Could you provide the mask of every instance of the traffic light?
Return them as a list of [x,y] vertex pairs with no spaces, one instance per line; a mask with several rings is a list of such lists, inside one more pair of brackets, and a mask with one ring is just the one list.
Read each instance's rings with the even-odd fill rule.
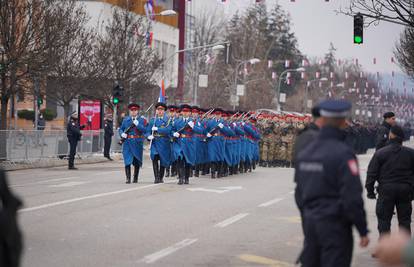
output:
[[360,13],[356,13],[358,14],[354,15],[354,43],[357,44],[362,44],[363,42],[363,26],[364,28],[363,15]]
[[40,107],[43,103],[43,96],[39,94],[37,97],[37,104],[39,108],[40,108]]
[[112,97],[112,102],[114,105],[118,105],[122,100],[123,90],[123,88],[118,85],[113,88]]

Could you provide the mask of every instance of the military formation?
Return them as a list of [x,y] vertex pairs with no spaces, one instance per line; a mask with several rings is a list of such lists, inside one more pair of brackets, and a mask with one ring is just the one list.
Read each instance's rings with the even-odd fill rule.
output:
[[[163,183],[164,177],[173,176],[178,176],[178,184],[189,184],[189,177],[204,175],[210,175],[212,179],[220,178],[235,174],[250,172],[254,169],[259,160],[259,142],[261,138],[260,132],[256,125],[257,121],[256,114],[252,112],[228,111],[218,108],[205,109],[184,104],[179,106],[168,105],[160,102],[155,105],[155,114],[149,119],[138,115],[141,106],[134,104],[128,105],[129,116],[125,116],[119,129],[125,168],[126,183],[138,183],[139,169],[142,167],[144,142],[148,140],[154,175],[154,183]],[[131,172],[131,165],[134,165],[134,173]]]

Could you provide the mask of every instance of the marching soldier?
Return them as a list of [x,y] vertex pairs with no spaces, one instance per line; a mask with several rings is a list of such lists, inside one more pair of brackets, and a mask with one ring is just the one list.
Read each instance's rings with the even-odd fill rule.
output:
[[171,122],[165,113],[167,107],[165,103],[157,103],[155,107],[156,109],[156,114],[155,118],[151,119],[147,127],[147,138],[150,142],[150,155],[153,165],[154,179],[154,183],[163,183],[163,179],[165,171],[165,169],[169,167],[171,163],[171,148],[170,137],[172,126]]
[[[176,161],[174,159],[172,152],[172,141],[170,141],[171,158],[172,162],[169,167],[166,168],[166,172],[165,177],[169,177],[171,174],[171,178],[172,177],[177,175]],[[178,107],[174,105],[170,105],[166,108],[168,108],[168,112],[169,122],[170,125],[173,125],[177,117],[178,119]]]
[[147,122],[143,116],[139,117],[138,114],[140,107],[138,104],[132,103],[128,105],[129,112],[129,116],[125,116],[119,129],[119,133],[122,139],[122,151],[124,160],[126,179],[127,184],[131,183],[131,164],[134,165],[133,183],[137,183],[139,174],[140,167],[142,166],[143,160],[143,142],[145,137],[144,135],[146,132]]
[[211,178],[213,179],[222,177],[222,172],[224,161],[224,137],[220,130],[225,126],[222,122],[221,115],[223,110],[217,107],[212,113],[212,118],[208,122],[206,128],[207,133],[206,135],[208,143],[208,155],[211,167]]
[[195,149],[193,137],[193,132],[199,134],[203,133],[202,129],[195,125],[194,121],[190,118],[191,106],[184,104],[180,106],[181,118],[175,120],[173,127],[173,136],[175,140],[173,144],[174,158],[176,159],[179,178],[179,185],[185,184],[189,184],[189,179],[192,168],[195,164]]

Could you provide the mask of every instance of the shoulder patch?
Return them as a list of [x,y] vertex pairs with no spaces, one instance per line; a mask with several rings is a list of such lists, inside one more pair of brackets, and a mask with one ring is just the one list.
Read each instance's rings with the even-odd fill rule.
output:
[[357,176],[359,175],[359,169],[357,161],[354,159],[350,159],[352,160],[348,160],[347,165],[348,163],[348,167],[352,175]]

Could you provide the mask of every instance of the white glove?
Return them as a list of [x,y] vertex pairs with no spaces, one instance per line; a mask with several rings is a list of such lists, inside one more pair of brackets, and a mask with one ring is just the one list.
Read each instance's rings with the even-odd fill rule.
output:
[[174,132],[173,135],[174,137],[179,138],[180,136],[181,135],[177,132]]
[[243,127],[245,124],[245,122],[242,122]]
[[123,138],[127,138],[127,134],[126,133],[122,133],[121,136]]
[[236,127],[238,125],[234,122],[233,121],[233,126]]
[[149,135],[147,139],[151,141],[152,139],[153,141],[154,137],[155,136],[151,135],[150,136]]
[[154,126],[152,127],[152,131],[158,131],[158,127]]
[[209,133],[207,133],[206,137],[207,135],[207,138],[209,138],[213,136]]
[[219,123],[218,126],[221,130],[224,126],[223,123]]
[[134,120],[133,123],[136,125],[134,126],[138,126],[139,122],[138,120]]
[[188,124],[191,128],[194,128],[194,124],[195,125],[193,121],[189,121]]

